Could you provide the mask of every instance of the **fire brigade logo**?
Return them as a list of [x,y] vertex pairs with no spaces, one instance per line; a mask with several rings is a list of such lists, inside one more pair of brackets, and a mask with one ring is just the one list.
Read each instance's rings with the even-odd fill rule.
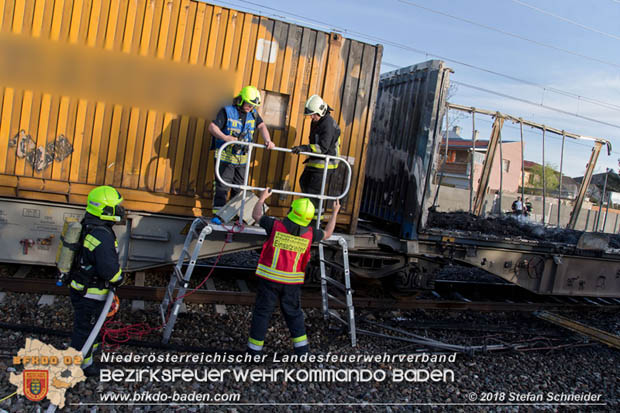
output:
[[49,381],[48,370],[24,370],[23,375],[23,384],[24,394],[29,400],[37,402],[44,399],[48,392],[49,387],[48,385]]

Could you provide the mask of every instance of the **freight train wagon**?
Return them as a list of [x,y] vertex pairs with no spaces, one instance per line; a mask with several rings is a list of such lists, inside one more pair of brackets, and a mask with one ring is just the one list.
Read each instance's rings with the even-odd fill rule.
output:
[[[211,215],[215,157],[207,127],[221,105],[229,104],[241,87],[250,83],[261,89],[263,103],[259,110],[277,146],[290,148],[308,140],[310,118],[302,116],[306,98],[319,93],[332,108],[341,129],[340,152],[352,166],[352,185],[338,220],[341,229],[352,234],[356,228],[363,185],[366,147],[376,98],[382,47],[347,39],[342,36],[197,1],[36,1],[3,2],[0,11],[0,48],[4,57],[0,63],[0,261],[52,265],[64,218],[81,216],[88,192],[98,185],[111,185],[119,189],[130,212],[126,227],[117,227],[124,270],[136,270],[175,261],[183,242],[188,217]],[[251,184],[299,191],[298,182],[303,168],[302,157],[259,149],[251,167]],[[269,214],[284,217],[292,198],[273,196]],[[240,234],[230,250],[248,248]]]
[[[612,146],[606,139],[588,138],[505,114],[446,103],[449,70],[441,61],[431,61],[381,75],[377,105],[367,152],[366,179],[361,208],[362,216],[369,220],[370,236],[356,238],[356,249],[366,248],[369,252],[351,257],[352,270],[367,277],[382,277],[395,274],[400,285],[409,288],[430,287],[437,271],[446,265],[457,264],[479,268],[536,293],[547,294],[608,297],[620,297],[620,254],[618,238],[605,234],[573,231],[580,217],[581,206],[600,152],[606,146],[609,152]],[[487,194],[488,183],[492,172],[498,170],[501,147],[501,132],[504,122],[513,122],[572,139],[585,139],[592,144],[587,170],[565,228],[550,228],[497,217],[486,220],[482,210]],[[472,213],[468,213],[467,202],[462,202],[461,212],[453,215],[439,213],[437,202],[439,191],[450,191],[448,187],[440,185],[447,156],[439,151],[447,129],[441,127],[443,120],[447,124],[447,107],[493,117],[493,127],[487,145],[475,196],[471,198]],[[490,231],[492,221],[498,226],[510,226],[512,231]]]

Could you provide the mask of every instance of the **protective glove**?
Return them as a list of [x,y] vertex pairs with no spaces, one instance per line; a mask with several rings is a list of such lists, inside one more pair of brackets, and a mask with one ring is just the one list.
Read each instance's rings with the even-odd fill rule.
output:
[[124,284],[125,279],[121,275],[120,279],[114,282],[109,281],[108,284],[109,282],[110,287],[117,288]]
[[291,148],[292,153],[297,154],[298,154],[301,152],[312,152],[310,145],[298,145],[300,146],[295,146]]

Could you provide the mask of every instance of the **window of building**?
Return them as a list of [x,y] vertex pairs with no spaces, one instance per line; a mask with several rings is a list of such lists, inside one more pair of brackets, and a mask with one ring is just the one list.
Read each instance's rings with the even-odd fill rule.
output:
[[510,162],[509,160],[503,159],[502,162],[503,171],[507,173],[509,172]]

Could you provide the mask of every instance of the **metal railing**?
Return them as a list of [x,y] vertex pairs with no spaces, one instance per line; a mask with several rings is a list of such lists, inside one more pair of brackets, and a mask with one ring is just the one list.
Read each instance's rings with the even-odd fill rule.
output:
[[[266,148],[266,145],[250,142],[230,141],[223,144],[218,150],[216,155],[215,174],[216,178],[225,185],[232,188],[238,188],[243,191],[241,207],[240,219],[243,214],[246,192],[255,190],[261,191],[267,188],[248,185],[249,171],[249,166],[251,162],[254,148]],[[319,207],[317,213],[317,218],[321,218],[321,213],[323,209],[323,202],[327,200],[338,200],[343,198],[348,194],[351,184],[352,170],[350,165],[346,159],[342,157],[308,152],[300,152],[299,155],[304,155],[316,158],[320,158],[324,159],[324,164],[321,188],[320,194],[311,194],[272,188],[271,189],[273,193],[319,199]],[[222,151],[230,145],[243,146],[247,146],[247,161],[245,165],[243,184],[235,184],[224,181],[219,172]],[[345,187],[341,194],[336,196],[330,195],[325,195],[328,168],[330,160],[336,160],[345,165],[347,170],[347,174],[345,180]],[[292,153],[292,150],[288,148],[274,147],[271,151],[287,152]],[[316,219],[316,225],[318,229],[320,224],[320,219]]]

